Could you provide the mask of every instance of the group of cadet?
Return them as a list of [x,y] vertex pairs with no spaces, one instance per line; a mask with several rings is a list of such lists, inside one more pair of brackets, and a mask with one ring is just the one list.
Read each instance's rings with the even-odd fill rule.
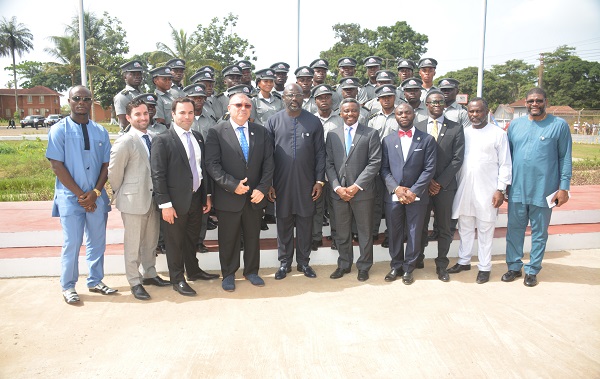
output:
[[[479,258],[477,283],[490,281],[492,242],[499,207],[508,200],[507,269],[501,281],[511,282],[521,275],[525,228],[531,222],[532,238],[530,263],[525,265],[524,285],[535,286],[541,269],[552,207],[567,203],[571,175],[571,138],[565,121],[546,113],[546,92],[536,87],[526,95],[528,115],[512,122],[508,133],[487,121],[489,110],[484,98],[471,98],[467,108],[457,103],[459,81],[445,77],[433,85],[437,64],[434,58],[423,58],[416,63],[408,59],[398,59],[397,72],[381,69],[382,58],[371,56],[364,59],[368,79],[365,85],[355,75],[358,62],[349,56],[338,60],[339,84],[334,87],[324,83],[330,62],[320,58],[295,70],[296,83],[287,83],[290,66],[279,61],[268,68],[255,71],[253,83],[251,62],[240,61],[220,71],[227,90],[214,95],[215,69],[205,65],[189,78],[190,85],[182,86],[186,61],[176,58],[149,72],[156,88],[154,93],[140,93],[144,69],[141,61],[128,62],[121,67],[126,87],[114,97],[114,107],[123,134],[111,149],[107,135],[93,139],[91,147],[82,142],[83,151],[69,157],[76,162],[67,166],[65,147],[74,136],[88,142],[87,131],[96,124],[84,115],[91,93],[85,87],[74,87],[69,94],[72,115],[51,128],[47,155],[57,176],[55,206],[69,204],[69,210],[53,213],[60,216],[66,241],[63,247],[63,275],[61,277],[64,300],[71,305],[80,301],[75,289],[77,260],[75,246],[81,246],[84,227],[87,234],[87,259],[90,266],[89,291],[107,294],[116,292],[101,281],[104,231],[94,241],[89,236],[105,228],[109,208],[103,184],[109,179],[125,227],[124,266],[134,296],[142,301],[151,298],[143,285],[167,286],[188,297],[197,294],[185,280],[211,280],[220,276],[200,270],[195,252],[207,252],[204,239],[207,229],[218,227],[222,288],[227,291],[235,291],[235,274],[243,251],[244,277],[255,286],[265,285],[260,275],[260,230],[276,222],[280,268],[274,273],[276,281],[284,278],[290,272],[295,252],[298,271],[307,277],[317,277],[308,260],[323,243],[322,226],[330,224],[331,248],[339,251],[337,269],[329,277],[339,280],[356,264],[359,282],[368,280],[373,261],[373,242],[380,238],[380,223],[385,216],[387,229],[381,245],[389,249],[392,264],[385,278],[389,282],[401,278],[406,285],[414,283],[414,270],[424,268],[424,249],[431,240],[437,240],[436,274],[442,282],[450,281],[450,275],[471,269],[472,248],[477,230]],[[460,234],[459,261],[449,268],[448,251],[456,228]],[[170,279],[164,281],[155,271],[156,253],[166,253]],[[90,226],[90,214],[101,208],[105,227]],[[354,263],[353,240],[359,243],[359,258]],[[96,177],[90,177],[90,158],[98,168]],[[428,231],[431,213],[434,217],[434,231]],[[78,229],[74,239],[68,229]],[[66,217],[78,214],[77,222]],[[63,134],[65,125],[73,129]]]

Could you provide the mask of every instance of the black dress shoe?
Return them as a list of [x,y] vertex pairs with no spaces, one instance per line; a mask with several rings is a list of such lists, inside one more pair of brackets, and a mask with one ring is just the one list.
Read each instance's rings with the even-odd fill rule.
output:
[[517,277],[521,277],[522,275],[521,271],[520,270],[518,271],[508,270],[501,278],[502,281],[505,282],[510,282],[514,281]]
[[479,271],[476,279],[476,283],[478,284],[482,284],[488,282],[490,277],[490,272],[488,271]]
[[471,265],[462,265],[457,263],[446,271],[450,274],[458,273],[462,271],[467,271],[471,270]]
[[207,223],[207,230],[213,230],[217,228],[218,227],[218,223],[215,221],[210,217],[209,216]]
[[191,288],[185,280],[182,280],[175,284],[173,284],[173,289],[183,296],[194,296],[197,294],[195,290]]
[[397,278],[402,276],[403,275],[403,271],[400,267],[399,269],[391,269],[391,271],[385,276],[384,280],[387,282],[391,282],[396,280]]
[[163,279],[161,277],[157,276],[153,278],[145,278],[142,280],[142,284],[145,285],[153,285],[161,287],[167,286],[171,284],[171,282]]
[[358,273],[357,279],[362,282],[363,282],[369,279],[369,274],[367,270],[359,270]]
[[384,248],[388,248],[389,246],[389,241],[388,237],[387,238],[386,236],[381,244],[382,247]]
[[197,246],[197,252],[200,253],[208,253],[209,250],[208,249],[204,244],[205,243],[199,243]]
[[309,278],[316,278],[317,275],[316,274],[312,267],[308,265],[304,265],[306,266],[299,266],[297,267],[297,271],[305,273],[303,275]]
[[436,230],[435,230],[428,232],[428,233],[427,237],[428,241],[435,241],[437,240],[439,236],[439,232]]
[[276,223],[276,219],[274,215],[265,215],[264,218],[267,224],[274,224]]
[[266,221],[265,222],[264,217],[261,221],[261,230],[264,231],[269,230],[269,228]]
[[331,249],[334,250],[338,250],[337,244],[336,243],[334,239],[331,244]]
[[538,284],[537,277],[536,275],[530,274],[526,274],[524,280],[524,285],[529,287],[533,287],[537,285]]
[[354,242],[358,242],[358,234],[352,233],[352,239]]
[[200,268],[198,273],[192,275],[188,275],[188,280],[190,281],[203,280],[210,280],[219,278],[221,276],[218,274],[211,274],[206,272],[201,269]]
[[412,273],[408,273],[408,272],[403,274],[402,279],[403,284],[408,285],[414,283],[414,278]]
[[316,241],[312,241],[311,246],[311,250],[313,251],[317,251],[320,246],[323,246],[323,244],[322,240],[318,240]]
[[415,268],[418,269],[423,269],[424,267],[424,261],[417,261],[415,264]]
[[289,274],[291,271],[291,267],[281,266],[280,267],[275,274],[275,278],[276,280],[280,280],[286,277],[288,272]]
[[349,269],[343,269],[338,267],[330,276],[331,279],[338,279],[343,277],[345,273],[349,273],[352,271]]
[[131,291],[134,297],[139,300],[148,300],[151,298],[147,291],[145,289],[141,284],[139,284],[132,287],[131,286]]
[[90,292],[100,293],[104,295],[111,295],[119,291],[117,289],[113,289],[107,286],[101,281],[95,286],[93,287],[87,287]]
[[450,281],[450,277],[446,269],[444,268],[437,268],[436,270],[438,277],[438,279],[444,282],[448,282]]

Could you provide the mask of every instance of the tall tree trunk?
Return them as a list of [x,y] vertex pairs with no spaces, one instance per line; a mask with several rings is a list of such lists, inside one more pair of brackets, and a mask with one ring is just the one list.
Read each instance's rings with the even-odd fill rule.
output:
[[[18,100],[17,88],[18,86],[16,72],[15,54],[15,50],[13,47],[11,50],[12,55],[13,67],[14,88],[15,106],[15,110],[18,115],[19,119],[21,119],[21,115],[19,111]],[[13,117],[14,119],[14,115],[13,113]]]

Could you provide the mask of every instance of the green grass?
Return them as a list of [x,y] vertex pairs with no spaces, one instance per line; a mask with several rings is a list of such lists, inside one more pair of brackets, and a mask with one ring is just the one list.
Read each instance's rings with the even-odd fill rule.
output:
[[28,201],[51,200],[53,196],[54,183],[55,177],[50,167],[50,163],[45,157],[45,153],[47,142],[38,139],[34,141],[4,141],[0,142],[0,201]]
[[600,144],[588,144],[574,143],[572,149],[572,154],[573,158],[588,159],[600,159]]

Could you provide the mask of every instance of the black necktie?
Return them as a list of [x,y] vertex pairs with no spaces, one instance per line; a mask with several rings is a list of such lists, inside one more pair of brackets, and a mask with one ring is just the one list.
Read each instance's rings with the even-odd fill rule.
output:
[[147,146],[149,155],[150,155],[151,151],[151,141],[148,135],[146,134],[145,134],[142,136]]

